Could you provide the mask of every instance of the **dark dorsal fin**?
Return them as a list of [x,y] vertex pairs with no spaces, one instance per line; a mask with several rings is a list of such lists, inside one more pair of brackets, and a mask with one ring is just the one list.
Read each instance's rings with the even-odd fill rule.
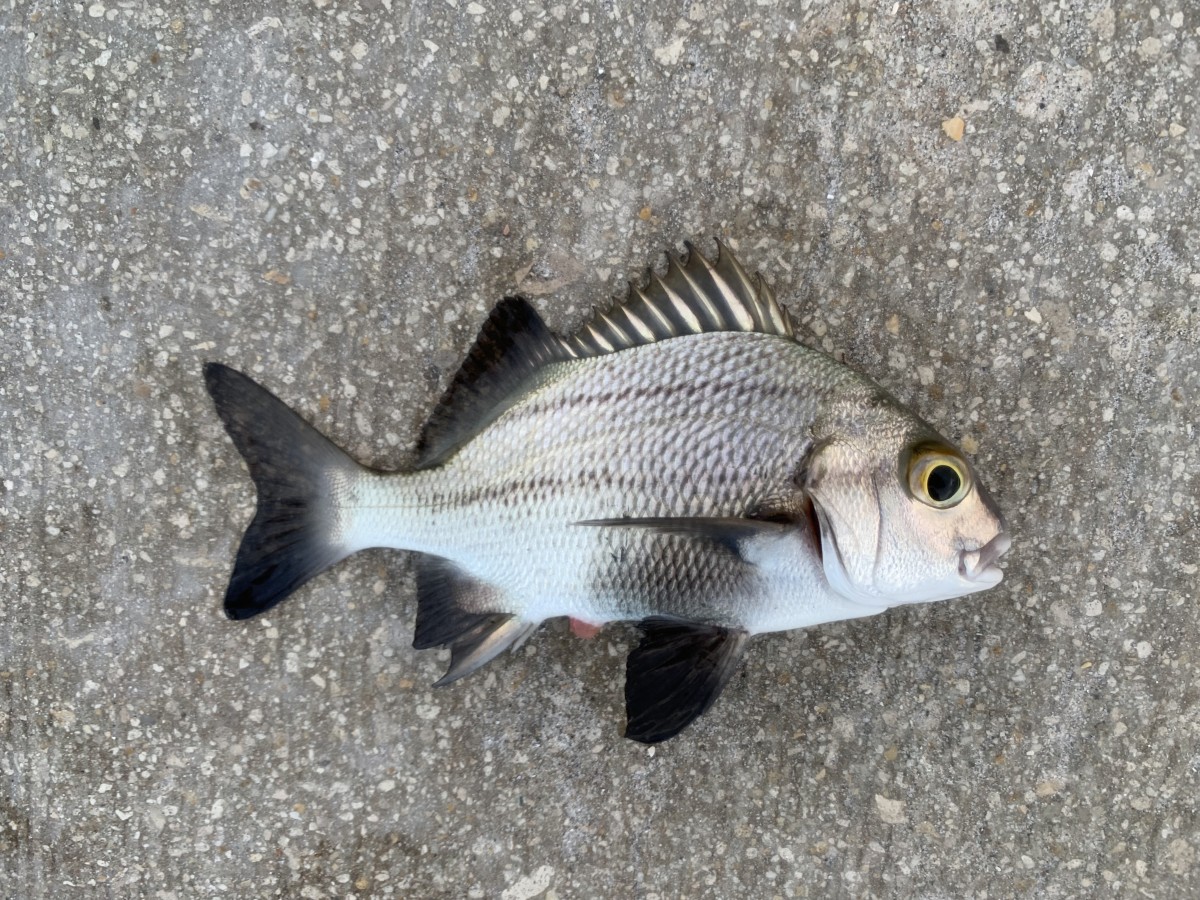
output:
[[793,337],[794,329],[790,319],[760,276],[752,280],[726,245],[719,241],[716,262],[709,260],[688,242],[686,260],[667,253],[668,270],[664,278],[650,271],[644,288],[630,284],[625,301],[606,312],[600,312],[566,343],[573,353],[582,357],[600,355],[683,335],[722,331],[743,331]]
[[552,362],[570,359],[573,355],[560,338],[551,332],[539,315],[527,301],[518,297],[506,297],[493,309],[452,383],[425,424],[418,446],[418,468],[424,468],[440,464],[520,399],[524,392],[523,388],[540,368]]
[[418,447],[418,468],[439,465],[513,405],[533,386],[535,372],[553,362],[602,355],[679,336],[721,331],[741,331],[793,337],[793,323],[760,276],[752,280],[727,246],[718,241],[718,256],[712,262],[689,243],[687,260],[668,254],[668,271],[664,278],[650,271],[645,287],[630,286],[625,301],[607,312],[599,312],[575,336],[565,340],[552,333],[529,303],[520,297],[506,297],[493,310],[451,385],[426,423]]
[[658,617],[644,619],[639,625],[645,636],[627,658],[625,693],[627,717],[625,736],[644,743],[656,743],[674,736],[709,709],[733,674],[748,636],[745,631]]

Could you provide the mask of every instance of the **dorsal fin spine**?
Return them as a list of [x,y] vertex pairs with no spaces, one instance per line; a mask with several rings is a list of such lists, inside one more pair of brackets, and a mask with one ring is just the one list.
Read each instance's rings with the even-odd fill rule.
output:
[[773,321],[782,333],[789,337],[794,337],[794,328],[791,318],[787,313],[776,301],[772,290],[760,276],[757,280],[757,292],[764,298],[771,313]]
[[726,265],[741,283],[745,291],[755,292],[755,285],[745,270],[729,248],[723,244],[719,244],[718,267]]
[[659,327],[663,333],[660,337],[667,336],[673,336],[677,333],[673,325],[660,309],[650,299],[641,288],[632,288],[644,307],[654,318],[657,322]]
[[654,333],[641,318],[638,314],[633,311],[629,306],[625,306],[623,311],[627,320],[642,343],[649,343],[654,341]]
[[577,333],[572,340],[574,346],[578,357],[583,358],[598,355],[602,355],[604,351],[592,342],[589,338],[585,327]]
[[590,340],[604,352],[612,352],[616,349],[605,337],[599,329],[592,324],[587,325],[587,333]]
[[[731,286],[721,272],[705,257],[693,248],[689,249],[698,258],[705,268],[713,282],[721,292],[729,309],[735,318],[735,323],[740,329],[750,331],[761,330],[764,323],[757,314],[757,310],[752,306],[745,304],[736,294]],[[728,251],[723,251],[723,255],[728,255]]]
[[654,274],[652,283],[662,291],[670,301],[674,310],[688,331],[694,333],[702,333],[705,329],[696,315],[680,295],[658,276]]
[[672,258],[672,263],[679,278],[688,284],[694,294],[698,306],[706,314],[712,329],[717,330],[727,330],[731,323],[726,323],[720,311],[710,298],[707,291],[696,281],[688,271],[686,266],[677,258]]
[[719,249],[718,268],[727,267],[731,273],[740,283],[743,289],[760,299],[759,310],[764,316],[763,326],[790,337],[795,337],[789,316],[778,304],[770,288],[760,276],[752,280],[737,258],[725,244],[718,242]]
[[617,342],[628,344],[634,343],[629,335],[615,320],[611,315],[601,312],[600,317],[606,326],[617,340]]

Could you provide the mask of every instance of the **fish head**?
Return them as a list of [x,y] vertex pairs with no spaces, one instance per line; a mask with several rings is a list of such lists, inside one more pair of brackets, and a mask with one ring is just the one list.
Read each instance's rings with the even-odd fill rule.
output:
[[897,423],[895,415],[878,430],[862,429],[855,434],[833,435],[818,443],[804,466],[801,485],[811,500],[820,535],[823,568],[831,588],[849,600],[880,608],[955,598],[995,586],[1004,576],[996,562],[1012,545],[1004,519],[963,453],[919,420]]

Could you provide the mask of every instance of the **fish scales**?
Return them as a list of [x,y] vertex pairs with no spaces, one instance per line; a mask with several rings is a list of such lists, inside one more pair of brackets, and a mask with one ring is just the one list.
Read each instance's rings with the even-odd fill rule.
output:
[[[788,377],[790,370],[756,346],[763,341],[779,343],[778,353],[812,354],[800,345],[758,334],[714,333],[689,344],[667,342],[635,348],[623,359],[602,358],[561,364],[564,373],[550,373],[545,384],[493,424],[488,445],[469,445],[444,467],[415,475],[387,476],[372,487],[371,514],[359,520],[364,545],[403,547],[461,560],[472,574],[504,589],[515,605],[503,611],[538,616],[566,615],[598,621],[670,613],[730,624],[731,609],[721,589],[687,589],[696,579],[682,570],[655,594],[633,590],[638,580],[612,571],[614,557],[639,559],[684,542],[668,536],[605,532],[572,524],[582,520],[624,517],[735,517],[745,515],[756,499],[788,489],[825,387]],[[536,558],[516,558],[503,551],[517,522],[535,533]],[[688,552],[676,546],[665,558],[708,570],[712,564],[704,546]],[[536,598],[554,607],[517,606],[521,597]],[[735,414],[740,428],[731,442],[727,425]],[[711,372],[697,381],[694,370]]]
[[962,453],[868,379],[795,340],[788,315],[724,248],[714,264],[695,251],[631,294],[626,308],[599,315],[572,340],[554,336],[528,304],[511,298],[498,305],[422,437],[422,467],[410,473],[379,473],[360,467],[247,377],[214,363],[205,369],[211,393],[259,488],[259,509],[243,541],[226,598],[226,612],[238,619],[270,607],[322,569],[362,548],[389,547],[418,552],[417,647],[450,645],[453,659],[443,684],[469,673],[525,638],[545,619],[563,615],[595,625],[621,620],[640,622],[644,637],[627,660],[627,736],[650,742],[671,737],[711,705],[740,659],[746,636],[876,613],[893,605],[944,599],[984,589],[1001,580],[996,561],[1011,543],[1001,517]]

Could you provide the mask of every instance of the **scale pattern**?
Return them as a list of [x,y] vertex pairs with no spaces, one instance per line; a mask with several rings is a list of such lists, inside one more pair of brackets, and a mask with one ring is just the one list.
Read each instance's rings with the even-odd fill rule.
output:
[[540,384],[441,467],[408,475],[387,476],[362,486],[355,515],[362,545],[403,547],[447,557],[479,579],[500,588],[508,611],[535,620],[563,614],[594,621],[668,615],[753,627],[756,609],[793,603],[802,618],[804,606],[820,600],[827,589],[817,576],[814,543],[796,539],[792,569],[812,584],[787,598],[772,598],[770,580],[723,547],[688,537],[627,528],[596,528],[576,524],[595,519],[670,517],[744,517],[765,501],[794,494],[793,478],[810,441],[811,427],[831,394],[874,394],[875,388],[827,357],[781,336],[727,332],[682,337],[636,347],[616,354],[548,366]]

